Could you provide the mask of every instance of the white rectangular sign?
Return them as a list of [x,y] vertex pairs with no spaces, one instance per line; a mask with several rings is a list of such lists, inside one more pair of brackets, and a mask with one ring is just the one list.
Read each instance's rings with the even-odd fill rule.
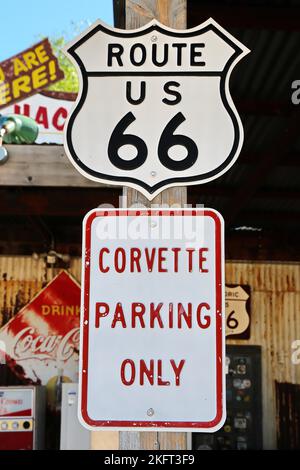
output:
[[220,428],[225,420],[224,356],[224,272],[223,222],[220,215],[212,209],[190,210],[91,210],[84,219],[82,308],[81,323],[81,394],[79,408],[79,416],[83,425],[92,429],[100,428],[159,430],[200,430],[212,432]]

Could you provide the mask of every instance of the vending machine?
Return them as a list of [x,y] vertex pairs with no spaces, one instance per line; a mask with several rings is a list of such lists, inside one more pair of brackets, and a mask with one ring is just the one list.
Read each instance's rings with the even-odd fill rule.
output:
[[78,383],[63,383],[62,388],[61,422],[60,445],[60,450],[89,450],[90,448],[91,435],[90,431],[83,427],[78,418]]
[[20,386],[4,387],[0,386],[0,450],[29,450],[44,449],[45,416],[46,398],[45,388],[40,386]]

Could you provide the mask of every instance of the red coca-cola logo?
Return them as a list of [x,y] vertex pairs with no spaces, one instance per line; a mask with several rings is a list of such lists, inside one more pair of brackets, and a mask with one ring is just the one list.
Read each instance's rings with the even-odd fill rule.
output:
[[74,328],[64,335],[45,335],[37,334],[35,328],[29,326],[23,329],[15,336],[15,340],[13,348],[13,358],[18,361],[32,359],[46,360],[67,361],[74,353],[78,353],[79,347],[79,341],[80,331],[78,327]]

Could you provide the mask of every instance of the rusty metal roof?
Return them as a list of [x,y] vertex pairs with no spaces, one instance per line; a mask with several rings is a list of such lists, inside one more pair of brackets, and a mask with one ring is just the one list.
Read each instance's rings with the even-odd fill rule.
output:
[[244,145],[238,161],[224,176],[206,185],[204,194],[200,187],[189,188],[189,196],[192,201],[198,200],[207,205],[211,205],[223,213],[229,231],[241,226],[258,227],[266,231],[299,231],[300,227],[300,105],[293,105],[291,98],[293,81],[300,80],[300,1],[260,1],[242,0],[203,2],[188,0],[188,27],[195,26],[211,16],[249,48],[251,52],[233,71],[230,86],[232,96],[243,121],[245,136]]

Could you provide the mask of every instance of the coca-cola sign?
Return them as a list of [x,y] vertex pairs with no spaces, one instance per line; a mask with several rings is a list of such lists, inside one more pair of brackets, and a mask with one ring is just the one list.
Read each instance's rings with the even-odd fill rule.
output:
[[49,384],[60,373],[64,375],[64,380],[77,382],[78,378],[79,332],[80,300],[80,287],[77,283],[66,271],[62,271],[41,291],[12,319],[0,330],[0,347],[4,344],[6,362],[20,379],[34,383]]
[[47,359],[55,361],[65,361],[71,358],[75,350],[79,349],[74,347],[79,345],[79,328],[76,327],[65,335],[51,335],[45,336],[36,334],[36,328],[28,327],[23,329],[16,335],[13,353],[14,359],[21,361],[32,359],[36,359],[43,360]]

